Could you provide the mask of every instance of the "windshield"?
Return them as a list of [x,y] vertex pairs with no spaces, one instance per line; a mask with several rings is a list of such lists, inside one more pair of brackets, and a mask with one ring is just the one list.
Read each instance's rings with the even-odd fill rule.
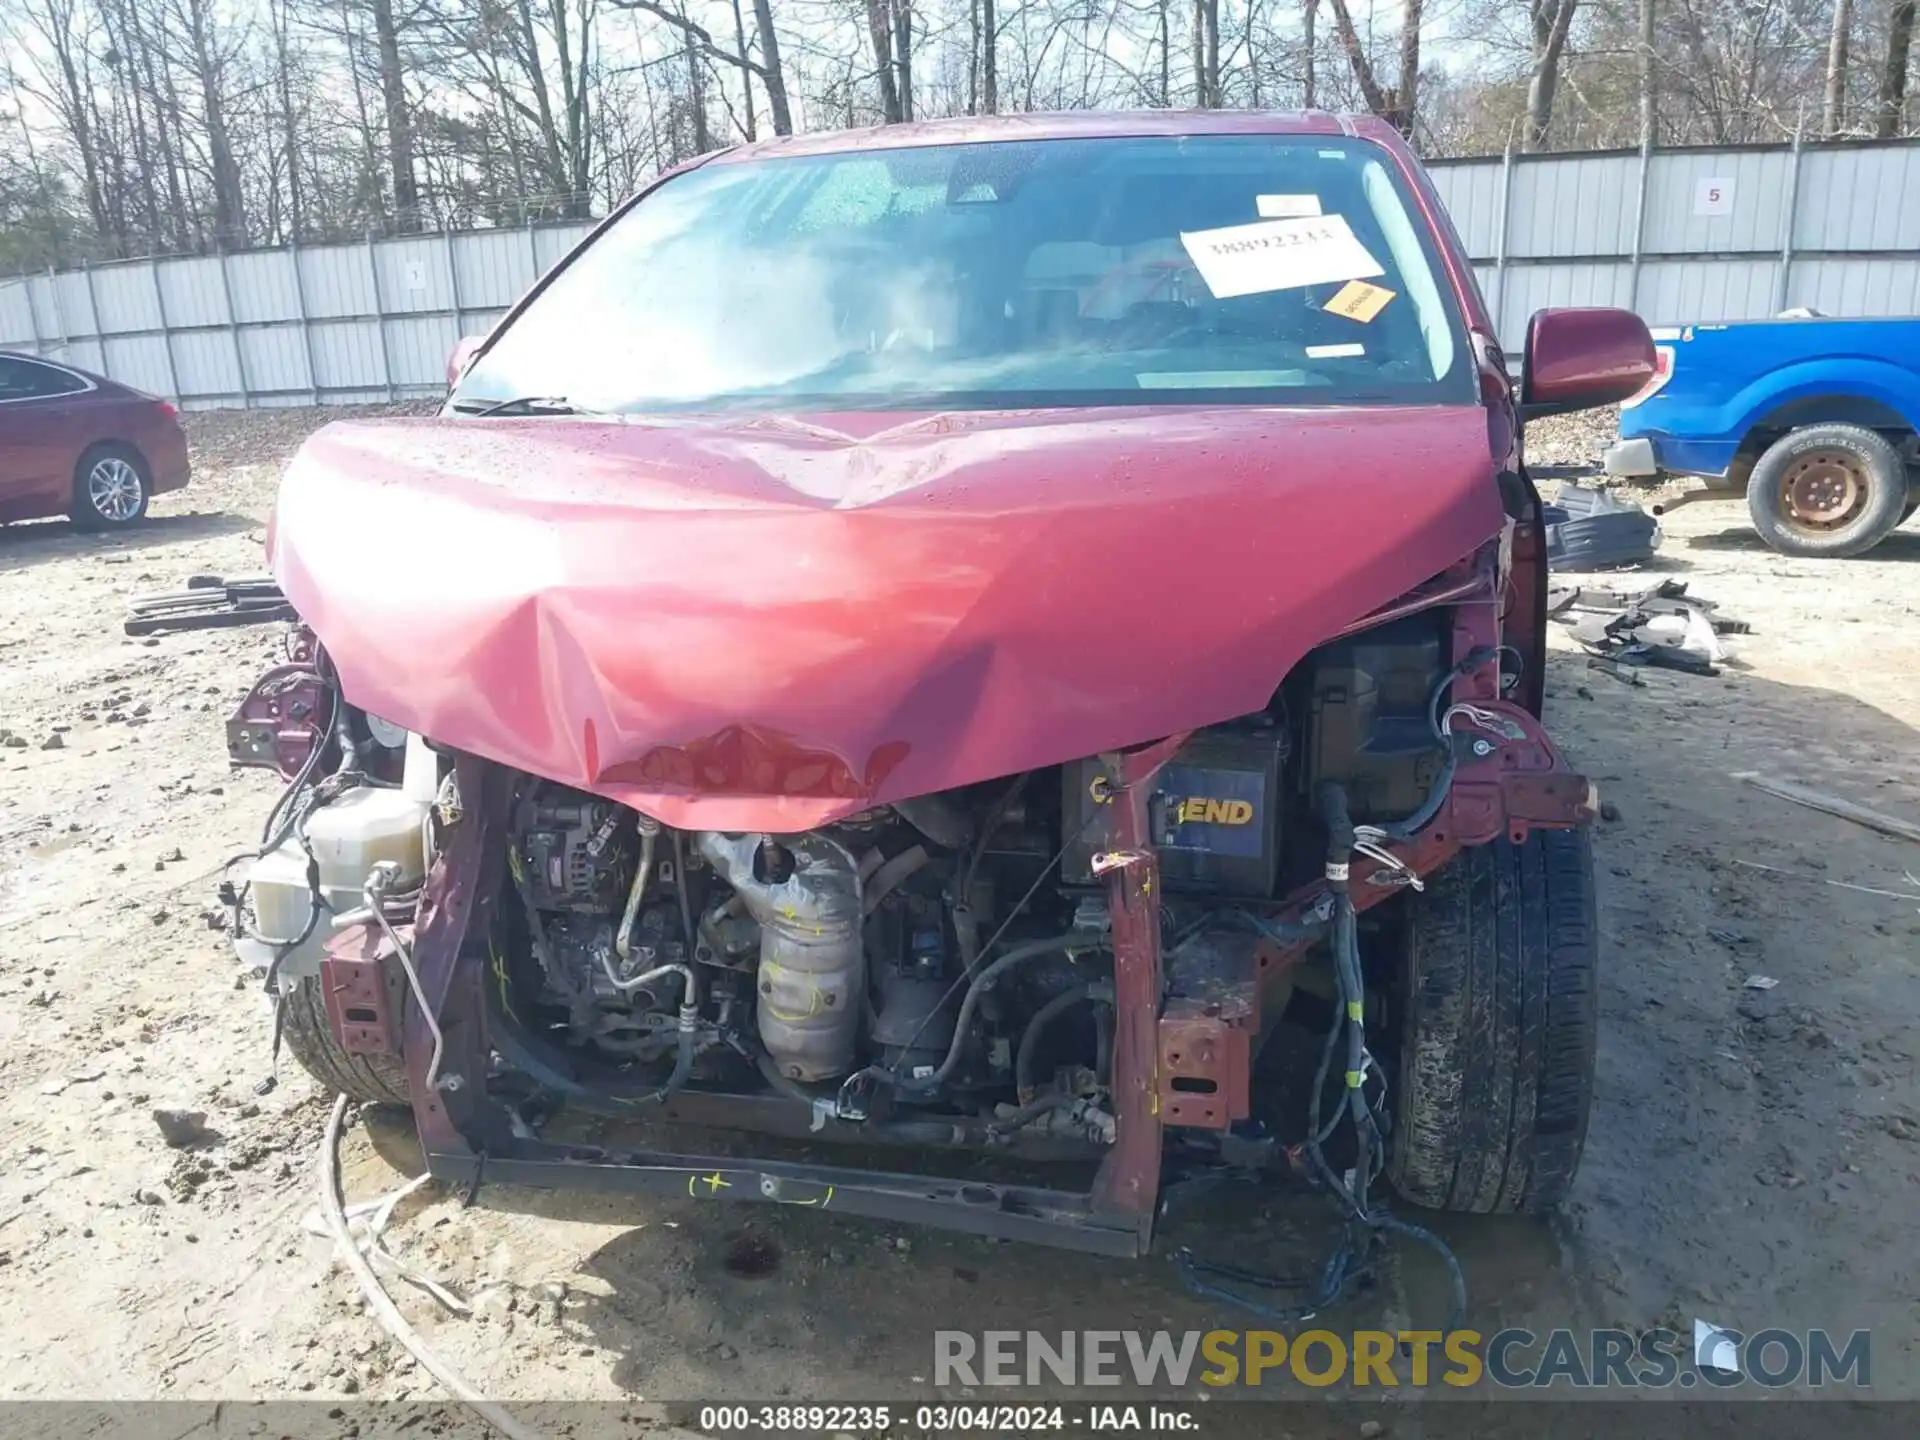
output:
[[1271,135],[1048,140],[927,147],[710,164],[669,181],[626,212],[558,274],[461,380],[452,404],[463,411],[531,395],[593,411],[1019,407],[1199,402],[1306,404],[1467,402],[1475,395],[1460,328],[1430,246],[1385,152],[1366,141]]

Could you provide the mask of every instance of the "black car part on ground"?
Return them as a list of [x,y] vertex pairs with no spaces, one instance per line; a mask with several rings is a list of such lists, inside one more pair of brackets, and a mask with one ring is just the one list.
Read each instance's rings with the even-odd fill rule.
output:
[[1635,565],[1651,558],[1660,541],[1659,523],[1637,504],[1619,499],[1606,490],[1565,483],[1555,501],[1543,507],[1549,569],[1555,570],[1586,571]]
[[211,575],[190,576],[184,591],[135,597],[129,601],[124,630],[129,636],[145,636],[163,632],[240,626],[297,619],[296,614],[275,580],[266,576],[227,578]]

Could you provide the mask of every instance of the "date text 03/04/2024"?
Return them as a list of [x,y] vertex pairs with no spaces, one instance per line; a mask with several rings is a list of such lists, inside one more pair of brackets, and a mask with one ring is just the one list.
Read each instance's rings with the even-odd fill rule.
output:
[[1043,1432],[1155,1431],[1196,1433],[1200,1417],[1189,1408],[1138,1404],[937,1404],[907,1407],[872,1404],[826,1405],[702,1405],[692,1417],[702,1432],[712,1434],[848,1432],[861,1435],[898,1434],[1024,1435]]

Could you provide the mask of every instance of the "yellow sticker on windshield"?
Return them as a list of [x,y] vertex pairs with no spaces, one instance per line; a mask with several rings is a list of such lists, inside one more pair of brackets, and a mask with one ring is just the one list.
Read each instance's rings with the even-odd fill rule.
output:
[[1326,311],[1363,323],[1370,323],[1395,296],[1396,292],[1359,280],[1351,280],[1324,305]]

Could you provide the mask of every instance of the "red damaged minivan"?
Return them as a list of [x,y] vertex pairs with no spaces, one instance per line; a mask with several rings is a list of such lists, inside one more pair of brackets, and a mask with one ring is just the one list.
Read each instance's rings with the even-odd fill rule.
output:
[[1328,116],[1158,112],[962,120],[749,144],[672,172],[612,216],[480,343],[463,345],[440,417],[334,424],[306,443],[280,491],[270,564],[305,623],[231,725],[234,757],[291,775],[249,875],[241,954],[266,973],[286,1041],[311,1074],[350,1098],[410,1105],[434,1175],[800,1205],[1135,1256],[1149,1248],[1164,1181],[1218,1168],[1297,1170],[1365,1232],[1427,1235],[1388,1205],[1537,1213],[1568,1192],[1585,1134],[1596,1036],[1593,794],[1542,729],[1545,568],[1540,504],[1520,454],[1525,417],[1619,401],[1652,373],[1648,332],[1623,311],[1548,311],[1534,317],[1516,386],[1460,244],[1412,153],[1383,123]]

